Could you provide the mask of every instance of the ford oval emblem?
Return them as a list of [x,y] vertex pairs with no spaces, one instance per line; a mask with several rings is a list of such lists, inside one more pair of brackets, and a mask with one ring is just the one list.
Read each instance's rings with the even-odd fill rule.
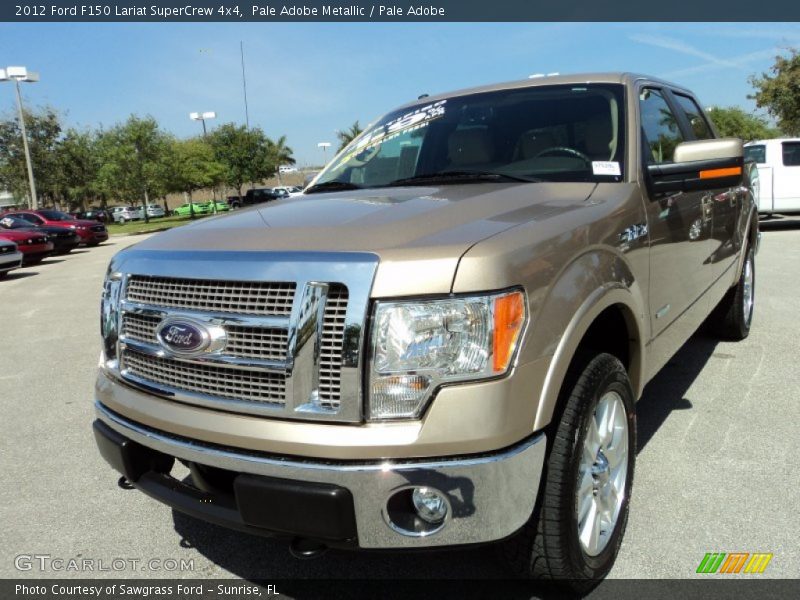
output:
[[171,353],[183,355],[196,355],[202,353],[209,345],[211,338],[208,330],[200,324],[186,319],[173,319],[162,320],[157,329],[156,335],[160,344]]

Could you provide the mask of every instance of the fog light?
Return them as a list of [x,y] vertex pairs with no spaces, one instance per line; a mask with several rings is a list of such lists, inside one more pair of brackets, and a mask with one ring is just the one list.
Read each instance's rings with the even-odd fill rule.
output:
[[424,487],[414,488],[412,495],[413,504],[418,516],[425,521],[432,524],[441,523],[447,515],[448,507],[447,503],[443,495],[435,489]]

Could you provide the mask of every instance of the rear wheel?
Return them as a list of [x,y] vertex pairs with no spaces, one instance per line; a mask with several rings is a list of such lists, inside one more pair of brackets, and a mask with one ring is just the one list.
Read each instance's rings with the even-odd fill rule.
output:
[[636,425],[633,393],[624,366],[612,355],[600,354],[591,359],[570,389],[560,422],[555,426],[537,506],[531,519],[516,536],[504,544],[504,556],[514,571],[527,577],[550,580],[576,591],[586,591],[609,572],[617,556],[626,526],[634,468],[636,444]]
[[749,336],[754,308],[755,294],[755,253],[753,248],[748,248],[745,255],[745,259],[737,285],[729,290],[711,314],[709,321],[715,333],[721,338],[736,341],[742,340]]

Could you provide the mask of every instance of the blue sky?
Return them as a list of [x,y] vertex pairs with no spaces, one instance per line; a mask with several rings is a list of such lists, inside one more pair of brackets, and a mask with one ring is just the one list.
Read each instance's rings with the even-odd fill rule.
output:
[[[218,122],[244,122],[239,46],[244,41],[250,122],[263,128],[271,136],[286,135],[299,163],[321,163],[317,141],[335,142],[335,132],[358,119],[363,124],[418,95],[525,77],[533,73],[620,70],[642,72],[671,79],[694,90],[706,106],[741,106],[751,111],[749,75],[767,70],[776,54],[790,46],[800,46],[800,24],[555,23],[403,24],[399,23],[329,24],[325,23],[175,24],[0,24],[0,66],[23,65],[41,74],[41,82],[23,87],[26,103],[52,106],[63,112],[71,125],[110,126],[131,114],[152,115],[168,130],[182,137],[197,134],[201,126],[187,118],[190,111],[217,111]],[[0,85],[0,115],[14,110],[12,86]]]

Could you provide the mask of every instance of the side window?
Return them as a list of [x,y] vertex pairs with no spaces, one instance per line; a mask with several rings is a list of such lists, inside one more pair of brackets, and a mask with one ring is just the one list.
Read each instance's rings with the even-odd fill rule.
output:
[[757,145],[747,146],[744,147],[744,155],[745,161],[753,161],[759,164],[763,164],[766,163],[766,146],[762,144]]
[[21,218],[31,223],[36,224],[40,224],[43,222],[40,218],[35,215],[24,213],[17,215]]
[[684,113],[691,126],[697,140],[712,139],[714,137],[705,115],[702,110],[692,98],[679,94],[673,94],[676,100],[681,109]]
[[782,148],[783,166],[800,166],[800,142],[782,142]]
[[640,93],[640,109],[643,133],[650,155],[645,157],[648,163],[659,163],[672,162],[675,147],[685,140],[675,116],[660,91],[652,88],[645,88]]

